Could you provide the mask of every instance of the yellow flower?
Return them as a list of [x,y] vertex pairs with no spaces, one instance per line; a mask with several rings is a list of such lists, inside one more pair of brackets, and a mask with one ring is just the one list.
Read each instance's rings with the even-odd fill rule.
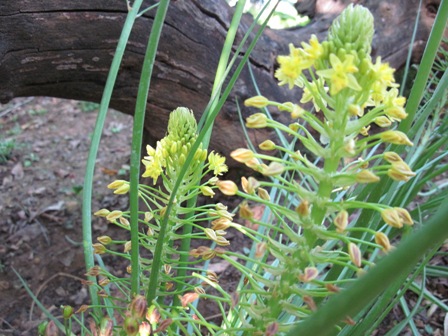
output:
[[277,60],[280,66],[275,73],[275,77],[280,81],[279,85],[289,84],[288,85],[291,90],[296,83],[300,87],[300,77],[302,70],[307,68],[311,66],[312,64],[303,54],[300,49],[294,47],[293,44],[289,44],[290,54],[289,56],[279,56]]
[[215,176],[217,176],[228,171],[228,167],[225,163],[225,157],[211,151],[208,157],[209,167],[213,171]]
[[322,46],[319,42],[315,34],[314,36],[314,33],[309,41],[309,44],[304,42],[301,43],[303,50],[305,54],[308,59],[313,61],[320,58],[322,56],[323,52],[324,51]]
[[362,89],[353,74],[357,72],[358,68],[354,64],[354,55],[347,55],[343,63],[335,54],[330,54],[329,59],[330,59],[331,69],[317,71],[316,73],[321,77],[329,80],[330,84],[330,94],[335,95],[343,89],[348,87],[354,90],[359,91]]
[[327,106],[327,102],[326,100],[322,98],[322,94],[320,93],[319,88],[324,92],[328,91],[328,88],[324,86],[324,82],[323,78],[320,78],[316,80],[318,81],[314,81],[310,83],[309,82],[309,86],[304,87],[302,97],[300,101],[303,104],[308,103],[306,102],[312,101],[313,104],[316,110],[316,112],[320,112],[320,108],[319,104],[324,105],[322,106]]
[[153,177],[153,183],[155,184],[158,178],[162,172],[162,168],[166,166],[163,147],[161,141],[157,141],[156,149],[148,145],[147,150],[148,156],[145,156],[142,162],[145,166],[145,171],[141,177]]
[[388,63],[382,63],[381,61],[381,57],[377,57],[376,62],[374,65],[372,63],[371,69],[373,73],[375,80],[379,83],[380,87],[384,87],[382,88],[393,86],[395,81],[394,76],[395,69],[391,68]]

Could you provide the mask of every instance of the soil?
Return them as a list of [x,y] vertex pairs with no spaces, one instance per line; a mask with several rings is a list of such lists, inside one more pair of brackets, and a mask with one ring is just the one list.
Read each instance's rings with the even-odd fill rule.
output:
[[[36,327],[45,317],[32,301],[15,272],[21,276],[46,308],[59,317],[61,305],[69,304],[76,308],[88,302],[87,288],[81,284],[85,271],[81,243],[81,198],[86,159],[97,114],[96,104],[51,98],[34,97],[16,99],[0,107],[0,142],[12,140],[11,153],[0,152],[0,335],[37,335]],[[106,188],[107,184],[118,178],[127,179],[132,122],[132,118],[116,111],[110,111],[105,127],[95,173],[92,209],[127,209],[127,197],[118,197]],[[443,323],[446,314],[438,309],[431,311],[430,305],[424,301],[416,322],[422,335],[443,335]],[[233,292],[239,280],[238,274],[229,265],[216,263],[214,267],[220,278],[220,284],[229,292]],[[430,278],[427,288],[439,298],[447,297],[447,279]],[[405,316],[397,307],[391,313],[375,335],[383,335]],[[93,217],[94,238],[114,230],[103,219]],[[250,246],[238,232],[232,232],[228,238],[241,252]],[[442,266],[447,264],[447,258],[439,255],[432,262]],[[216,318],[216,311],[208,306],[209,318]],[[410,295],[408,301],[416,302],[417,298]],[[124,264],[116,264],[114,268],[125,268]]]

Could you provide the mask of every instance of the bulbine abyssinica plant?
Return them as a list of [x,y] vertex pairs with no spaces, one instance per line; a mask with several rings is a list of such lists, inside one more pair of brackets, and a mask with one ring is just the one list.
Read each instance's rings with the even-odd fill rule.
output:
[[[122,318],[109,316],[104,324],[110,333],[133,335],[165,334],[272,335],[285,333],[317,309],[322,301],[341,290],[375,265],[375,256],[385,255],[394,248],[388,238],[389,231],[414,223],[405,208],[357,199],[356,186],[388,179],[404,183],[412,179],[415,174],[404,160],[394,151],[381,151],[385,144],[412,146],[412,141],[395,127],[407,115],[404,108],[405,98],[400,95],[390,65],[370,56],[373,33],[373,18],[368,10],[360,6],[349,6],[331,26],[327,40],[321,42],[314,36],[300,47],[290,44],[290,54],[278,58],[277,80],[291,89],[299,87],[302,93],[295,102],[277,102],[260,95],[244,101],[246,106],[263,109],[277,109],[291,115],[291,123],[286,125],[274,120],[265,112],[255,113],[246,119],[246,128],[274,128],[279,135],[278,139],[267,139],[258,145],[261,151],[239,148],[231,153],[232,158],[252,169],[256,174],[241,179],[241,188],[233,181],[220,179],[227,170],[224,157],[199,145],[191,161],[186,160],[198,137],[196,121],[191,111],[181,106],[171,113],[166,136],[153,147],[147,145],[147,154],[142,161],[145,167],[143,178],[150,178],[149,183],[138,185],[139,197],[145,208],[139,211],[138,246],[106,236],[99,237],[93,247],[96,254],[110,254],[131,260],[130,250],[137,249],[141,251],[138,262],[141,293],[132,293],[129,278],[116,276],[103,267],[95,266],[88,275],[98,277],[99,294]],[[220,287],[218,276],[207,268],[208,259],[223,258],[241,273],[241,281],[234,293],[229,293]],[[226,196],[237,196],[243,199],[238,209],[240,219],[252,225],[238,224],[224,204],[209,202],[199,206],[193,200],[199,195],[212,198],[218,190]],[[126,230],[130,230],[128,211],[101,209],[95,214]],[[226,237],[227,230],[240,230],[253,245],[250,253],[237,252]],[[222,316],[222,324],[212,323],[197,306],[198,300],[208,300],[217,306]],[[364,209],[376,211],[382,220],[359,224],[356,219]],[[129,193],[130,182],[118,179],[109,185],[116,195]],[[255,215],[254,204],[261,204],[265,209],[262,217]],[[155,288],[155,298],[147,295],[147,288]],[[161,255],[156,253],[156,244],[162,244]],[[190,241],[188,248],[181,247],[184,240]],[[351,317],[340,323],[354,323]],[[186,174],[180,174],[187,164]],[[194,230],[181,231],[188,226]]]

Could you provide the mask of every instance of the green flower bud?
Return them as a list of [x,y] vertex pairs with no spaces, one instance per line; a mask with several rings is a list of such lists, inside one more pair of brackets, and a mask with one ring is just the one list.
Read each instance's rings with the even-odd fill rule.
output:
[[372,41],[374,32],[374,20],[373,16],[367,8],[358,5],[354,6],[351,4],[341,13],[339,17],[334,20],[330,28],[328,36],[328,40],[332,42],[336,50],[338,49],[345,48],[349,51],[361,52],[364,54],[370,54]]

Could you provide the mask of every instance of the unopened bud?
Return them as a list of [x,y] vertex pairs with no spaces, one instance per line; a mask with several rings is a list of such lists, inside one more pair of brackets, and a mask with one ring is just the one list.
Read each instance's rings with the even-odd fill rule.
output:
[[386,223],[391,226],[396,228],[400,228],[404,225],[397,211],[393,208],[388,208],[381,211],[381,216]]
[[139,330],[139,326],[138,319],[132,316],[129,316],[125,318],[123,328],[127,336],[136,336]]
[[318,275],[319,273],[317,268],[313,267],[306,267],[303,274],[299,275],[299,280],[306,283],[311,281],[315,279]]
[[374,183],[380,181],[380,178],[369,170],[363,170],[356,174],[355,178],[356,182],[361,183]]
[[145,297],[141,295],[137,295],[132,301],[130,305],[130,309],[132,316],[138,318],[142,318],[146,315],[147,311],[147,301]]
[[231,196],[235,195],[238,191],[238,187],[237,186],[234,182],[229,180],[224,180],[226,181],[219,181],[215,184],[219,187],[218,188],[224,195]]
[[385,142],[398,145],[404,145],[413,146],[413,144],[406,135],[406,134],[400,131],[390,130],[382,133],[380,133],[380,138]]
[[201,192],[204,196],[214,198],[212,197],[216,194],[215,193],[211,187],[207,186],[201,186],[200,189]]
[[102,243],[100,244],[106,245],[110,244],[112,241],[112,239],[108,236],[101,236],[97,238],[98,242]]
[[252,107],[261,108],[265,107],[269,104],[269,100],[263,96],[254,96],[244,101],[244,105],[248,107]]
[[346,210],[342,210],[342,211],[338,213],[334,220],[334,223],[336,227],[336,231],[339,233],[340,233],[344,232],[348,224],[348,213]]
[[259,187],[257,191],[258,196],[262,199],[268,201],[270,200],[270,196],[267,190],[263,188]]
[[266,140],[260,144],[259,147],[260,149],[268,151],[274,150],[276,147],[275,143],[273,141],[269,140]]
[[103,217],[107,217],[105,216],[109,215],[110,211],[106,209],[101,209],[97,211],[93,214],[96,216]]
[[361,251],[360,250],[358,246],[352,243],[349,243],[348,246],[348,250],[351,261],[358,267],[361,267],[362,263]]
[[74,311],[73,307],[68,305],[66,305],[62,307],[63,309],[63,318],[65,319],[69,319],[73,315]]
[[375,243],[381,246],[382,248],[385,252],[389,252],[391,249],[391,245],[389,240],[387,236],[382,232],[376,232],[375,235]]
[[250,116],[246,119],[246,126],[249,128],[263,128],[267,126],[267,117],[265,114],[261,113],[257,113]]
[[94,253],[97,254],[104,254],[106,251],[106,247],[103,245],[99,243],[94,243],[92,246],[94,250]]
[[241,163],[245,163],[253,159],[254,158],[254,154],[251,150],[244,148],[239,148],[231,152],[231,157],[236,161]]

